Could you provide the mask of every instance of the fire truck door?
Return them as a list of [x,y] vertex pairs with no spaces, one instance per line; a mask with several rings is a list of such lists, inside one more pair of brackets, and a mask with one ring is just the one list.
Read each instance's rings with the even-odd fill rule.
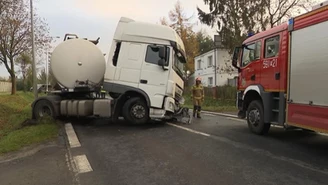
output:
[[278,33],[278,35],[268,37],[268,38],[264,39],[264,46],[263,63],[261,71],[261,83],[266,91],[276,92],[280,91],[280,75],[279,54],[279,50],[280,36]]
[[261,66],[260,54],[261,48],[261,41],[257,41],[257,42],[246,45],[243,49],[241,66],[242,66],[241,76],[242,78],[240,82],[240,86],[241,88],[245,88],[249,86],[250,85],[259,84],[261,76],[260,66]]

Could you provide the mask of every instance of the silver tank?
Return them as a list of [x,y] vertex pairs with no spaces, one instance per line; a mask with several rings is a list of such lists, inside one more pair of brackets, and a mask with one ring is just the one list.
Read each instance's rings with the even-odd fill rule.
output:
[[53,52],[50,61],[50,71],[53,76],[57,81],[58,83],[67,88],[71,89],[75,87],[76,81],[86,81],[88,80],[93,83],[99,83],[103,79],[105,71],[106,65],[105,59],[103,54],[97,46],[89,41],[82,39],[71,39],[63,42],[56,47]]

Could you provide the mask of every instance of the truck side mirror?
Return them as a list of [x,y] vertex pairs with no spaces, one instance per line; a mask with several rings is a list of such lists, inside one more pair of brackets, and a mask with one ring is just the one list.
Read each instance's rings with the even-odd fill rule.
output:
[[162,67],[164,71],[165,70],[169,70],[168,69],[165,65],[166,65],[166,60],[165,59],[161,59],[158,61],[158,65]]
[[158,62],[159,67],[160,66],[163,66],[164,68],[165,64],[165,60],[164,59],[160,59]]
[[159,57],[162,59],[166,60],[166,47],[159,47]]
[[237,68],[239,73],[240,71],[240,69],[237,64],[238,63],[238,59],[239,53],[241,49],[241,47],[236,47],[234,50],[232,61],[232,66],[236,68],[236,70]]

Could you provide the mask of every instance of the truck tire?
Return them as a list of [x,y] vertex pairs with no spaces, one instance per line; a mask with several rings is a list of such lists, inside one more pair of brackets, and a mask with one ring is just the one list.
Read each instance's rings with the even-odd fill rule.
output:
[[38,100],[33,109],[33,118],[38,120],[46,116],[51,116],[49,117],[55,118],[55,111],[51,103],[47,100]]
[[247,121],[250,131],[256,134],[261,135],[267,134],[270,128],[271,124],[269,123],[264,123],[264,116],[263,105],[261,101],[259,100],[253,100],[249,105],[247,111]]
[[125,102],[125,103],[122,109],[122,113],[125,120],[132,124],[144,124],[148,122],[149,120],[149,109],[145,101],[138,97],[134,97],[129,99]]

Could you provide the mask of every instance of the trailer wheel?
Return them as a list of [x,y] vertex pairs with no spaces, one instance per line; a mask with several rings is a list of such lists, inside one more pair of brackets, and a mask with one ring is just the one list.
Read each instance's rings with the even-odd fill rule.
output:
[[248,126],[251,132],[252,132],[259,135],[263,135],[267,133],[268,133],[269,130],[271,125],[270,123],[264,123],[264,114],[262,102],[259,100],[253,100],[249,105],[247,111],[247,120]]
[[33,117],[36,119],[40,119],[46,116],[48,116],[54,118],[55,118],[55,113],[54,109],[52,105],[49,101],[45,100],[39,100],[35,105],[33,109]]
[[124,119],[130,123],[135,124],[144,124],[148,122],[149,118],[149,109],[145,102],[141,98],[137,97],[135,97],[127,100],[124,105],[122,110],[123,110],[122,112]]

